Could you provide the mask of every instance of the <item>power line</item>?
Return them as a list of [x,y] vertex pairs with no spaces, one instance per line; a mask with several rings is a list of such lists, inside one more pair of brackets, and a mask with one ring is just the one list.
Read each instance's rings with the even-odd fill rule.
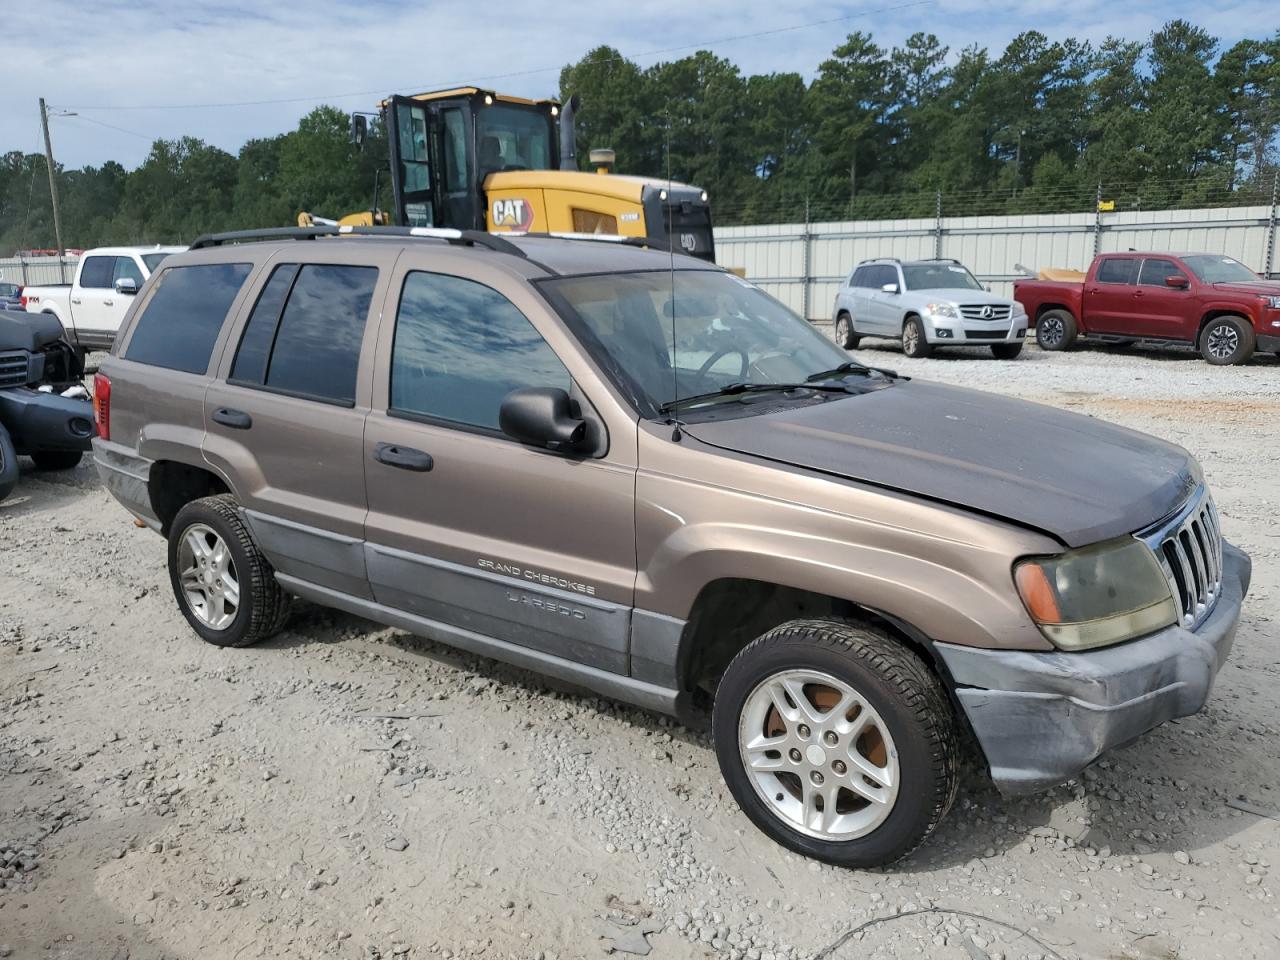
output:
[[[874,15],[898,11],[935,4],[936,0],[910,0],[905,2],[830,18],[675,46],[648,50],[630,56],[623,54],[617,56],[589,61],[594,65],[640,59],[746,40],[772,36],[839,23]],[[65,106],[70,110],[123,111],[215,109],[339,100],[380,95],[385,95],[386,87],[382,89],[315,96],[303,96],[245,101],[179,104]],[[418,86],[429,88],[444,88],[479,82],[502,80],[560,71],[565,64],[470,78],[463,80],[434,81],[425,83],[396,84],[397,89]]]
[[108,123],[90,117],[72,113],[55,114],[55,119],[77,119],[132,136],[152,142],[155,138],[145,134]]

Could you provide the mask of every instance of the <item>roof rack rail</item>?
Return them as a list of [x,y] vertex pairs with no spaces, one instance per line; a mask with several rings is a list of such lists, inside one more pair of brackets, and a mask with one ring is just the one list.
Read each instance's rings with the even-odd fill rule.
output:
[[922,259],[928,262],[947,262],[962,265],[961,261],[955,258],[941,257],[931,257]]
[[606,242],[638,247],[654,248],[666,251],[670,249],[670,241],[660,237],[638,236],[561,231],[505,231],[504,235],[535,238],[548,238],[583,241]]
[[898,263],[902,262],[898,257],[872,257],[859,262],[859,266],[864,264],[885,262]]
[[272,240],[312,240],[324,237],[351,236],[395,237],[439,239],[455,245],[479,246],[499,252],[525,258],[525,253],[517,246],[499,236],[480,231],[421,227],[332,225],[327,226],[267,228],[202,235],[188,247],[193,250],[244,242],[256,242]]

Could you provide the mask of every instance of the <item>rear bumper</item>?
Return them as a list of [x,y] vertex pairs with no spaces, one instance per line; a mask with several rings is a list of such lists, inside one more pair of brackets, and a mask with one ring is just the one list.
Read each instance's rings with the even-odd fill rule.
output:
[[152,461],[137,455],[129,448],[96,437],[93,442],[93,458],[99,477],[109,493],[132,513],[157,532],[163,527],[152,506],[149,489],[149,473]]
[[1205,704],[1217,674],[1229,655],[1251,574],[1251,560],[1242,552],[1224,541],[1222,594],[1211,616],[1194,632],[1175,626],[1119,646],[1081,653],[996,651],[938,643],[936,647],[956,683],[956,695],[985,754],[996,786],[1006,794],[1033,793],[1074,777],[1107,750],[1121,746],[1169,720],[1197,713]]

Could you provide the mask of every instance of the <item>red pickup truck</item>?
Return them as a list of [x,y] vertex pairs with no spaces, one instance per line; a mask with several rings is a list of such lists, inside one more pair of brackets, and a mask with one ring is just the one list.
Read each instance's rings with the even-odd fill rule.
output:
[[1028,280],[1014,282],[1014,298],[1024,307],[1036,330],[1037,343],[1044,350],[1064,350],[1080,337],[1115,343],[1142,341],[1195,346],[1210,365],[1237,364],[1247,361],[1255,351],[1280,353],[1280,281],[1266,281],[1235,259],[1222,255],[1127,252],[1096,256],[1083,282]]

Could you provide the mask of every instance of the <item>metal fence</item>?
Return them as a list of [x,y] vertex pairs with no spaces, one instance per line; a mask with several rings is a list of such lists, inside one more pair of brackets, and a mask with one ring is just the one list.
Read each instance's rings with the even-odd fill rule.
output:
[[951,257],[958,259],[995,292],[1009,296],[1020,265],[1034,271],[1047,266],[1086,269],[1096,253],[1128,250],[1201,251],[1233,256],[1264,276],[1280,278],[1280,253],[1277,249],[1278,204],[1274,194],[1270,205],[1219,208],[997,216],[977,216],[718,227],[715,231],[717,261],[726,266],[744,268],[748,278],[809,319],[829,319],[837,288],[858,262],[877,257],[908,259]]
[[79,257],[72,255],[68,255],[61,258],[56,256],[18,257],[0,259],[0,282],[28,285],[48,285],[64,283],[71,283]]

